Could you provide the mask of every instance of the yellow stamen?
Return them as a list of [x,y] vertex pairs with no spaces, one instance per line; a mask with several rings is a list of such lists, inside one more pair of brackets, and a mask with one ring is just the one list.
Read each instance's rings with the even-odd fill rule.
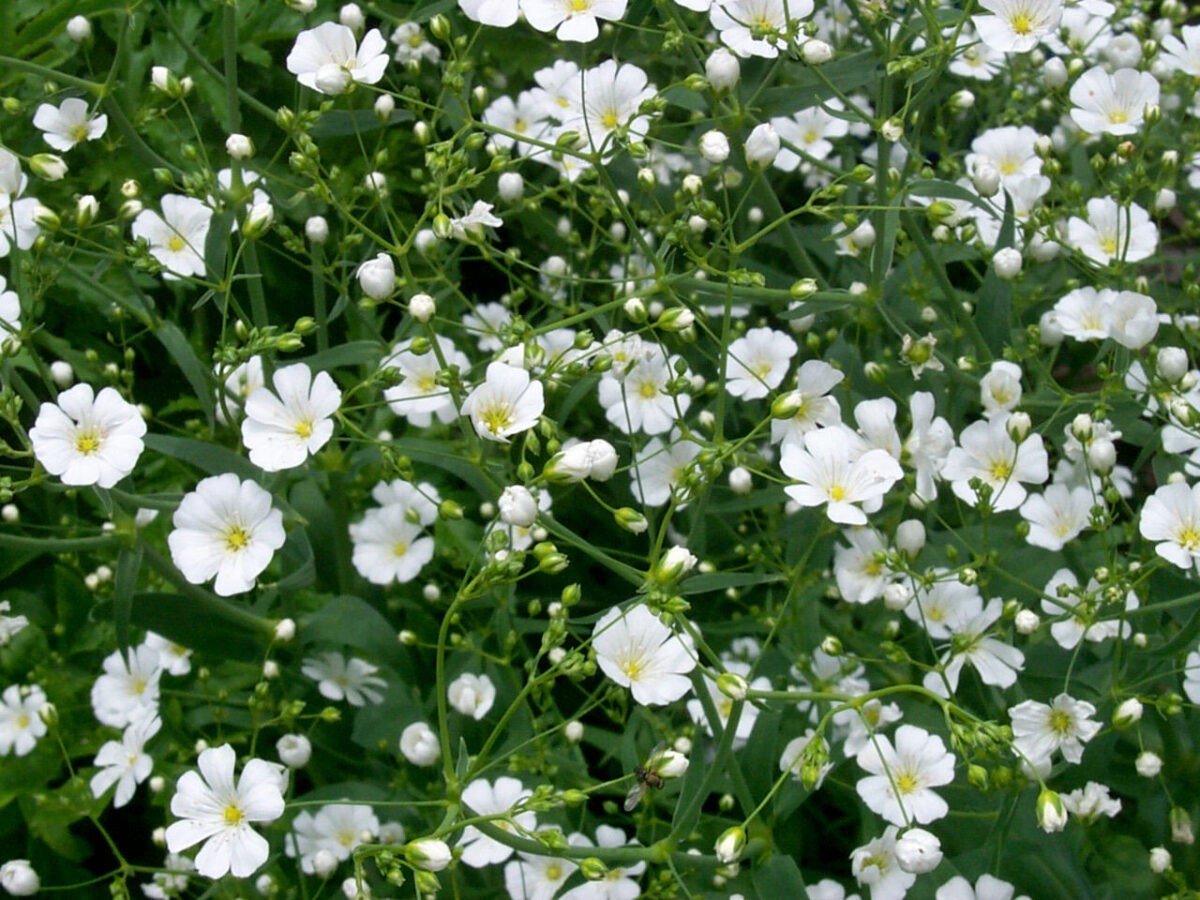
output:
[[240,825],[245,820],[245,816],[239,807],[235,804],[229,804],[224,811],[224,821],[227,826],[235,827]]
[[249,544],[251,537],[250,533],[246,529],[239,525],[232,525],[226,533],[225,537],[225,541],[227,549],[233,552],[237,552],[245,548]]

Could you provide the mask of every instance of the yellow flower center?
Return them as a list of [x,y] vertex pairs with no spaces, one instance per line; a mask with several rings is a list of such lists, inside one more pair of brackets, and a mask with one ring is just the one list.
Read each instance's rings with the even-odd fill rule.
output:
[[553,882],[559,880],[562,876],[562,867],[557,863],[550,863],[545,870],[545,875],[546,879]]
[[1176,541],[1185,549],[1191,552],[1200,551],[1200,529],[1195,525],[1188,525],[1179,531],[1176,537]]
[[810,129],[804,133],[804,139],[805,143],[810,145],[819,140],[820,136],[816,129]]
[[436,380],[436,375],[428,374],[421,377],[417,380],[417,386],[420,391],[427,394],[433,392],[437,385]]
[[498,403],[481,410],[480,419],[488,431],[493,434],[500,434],[513,424],[513,415],[511,407],[505,403]]
[[409,46],[415,49],[421,47],[424,42],[423,34],[417,33],[408,38],[408,42]]
[[354,845],[356,837],[353,833],[347,832],[341,832],[337,838],[338,842],[344,847],[348,848]]
[[1128,121],[1128,114],[1123,110],[1115,110],[1109,113],[1108,118],[1109,122],[1116,125],[1123,124]]
[[399,542],[393,545],[393,553],[397,558],[405,556],[409,549],[409,545],[403,542]]
[[651,399],[657,395],[658,391],[657,386],[651,382],[642,382],[638,388],[638,392],[642,398]]
[[590,0],[568,0],[568,8],[571,13],[581,13],[590,10],[592,4]]
[[102,435],[97,431],[93,429],[85,429],[77,432],[75,438],[75,448],[77,452],[85,456],[89,456],[99,451],[103,442]]
[[903,771],[896,774],[894,779],[897,792],[902,795],[907,795],[916,791],[920,786],[920,782],[916,775],[909,771]]
[[239,525],[232,525],[226,533],[225,538],[226,548],[232,552],[239,552],[250,544],[251,534],[243,527]]
[[619,118],[616,112],[611,110],[603,113],[601,117],[600,117],[602,125],[607,129],[615,129],[619,123]]
[[303,439],[307,439],[313,435],[313,422],[311,418],[306,418],[296,423],[294,430],[297,435]]
[[147,683],[145,679],[141,677],[135,677],[132,685],[133,693],[139,696],[143,694],[147,687]]
[[631,682],[637,681],[641,675],[642,669],[641,660],[634,658],[624,660],[621,664],[621,669]]
[[1008,479],[1012,475],[1013,467],[1009,461],[995,461],[991,466],[990,471],[993,478],[999,481],[1003,481]]
[[836,502],[842,501],[846,495],[846,490],[841,484],[832,486],[829,490],[829,495],[830,499]]
[[29,715],[25,713],[21,713],[16,718],[16,724],[19,729],[23,730],[29,727],[31,721]]
[[1052,730],[1061,735],[1068,735],[1072,728],[1072,720],[1070,715],[1066,712],[1062,710],[1053,710],[1050,715],[1049,724]]
[[1104,253],[1111,256],[1116,254],[1118,251],[1118,241],[1113,237],[1108,237],[1100,240],[1100,247]]
[[232,803],[225,807],[223,816],[226,826],[233,827],[241,825],[245,820],[244,814],[240,808],[236,803]]
[[1033,22],[1031,17],[1027,13],[1022,11],[1017,13],[1011,18],[1010,23],[1014,32],[1018,35],[1022,36],[1029,35],[1033,29]]
[[81,123],[70,130],[70,137],[77,143],[82,142],[88,139],[89,135],[89,130],[86,123]]
[[166,240],[166,245],[167,249],[175,253],[182,251],[186,246],[186,241],[178,234],[174,234]]

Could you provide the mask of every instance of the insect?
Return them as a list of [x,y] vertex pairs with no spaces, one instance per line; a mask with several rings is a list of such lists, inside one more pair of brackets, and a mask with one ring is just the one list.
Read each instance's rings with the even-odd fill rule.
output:
[[658,773],[657,769],[661,755],[666,746],[666,742],[660,742],[652,752],[646,762],[635,767],[634,771],[635,781],[627,793],[624,804],[624,811],[632,812],[650,789],[661,789],[665,783],[663,778]]

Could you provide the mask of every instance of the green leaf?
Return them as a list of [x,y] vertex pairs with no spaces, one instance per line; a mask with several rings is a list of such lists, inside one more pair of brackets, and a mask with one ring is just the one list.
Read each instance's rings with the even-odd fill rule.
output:
[[911,183],[908,188],[908,193],[913,196],[930,197],[951,199],[969,203],[989,213],[993,213],[993,208],[974,193],[957,184],[939,179],[923,179]]
[[332,110],[323,114],[316,124],[309,130],[309,134],[315,139],[350,136],[379,130],[395,124],[412,120],[413,115],[410,111],[397,109],[393,111],[388,121],[382,121],[375,115],[373,110]]
[[783,582],[786,578],[780,573],[714,573],[710,574],[701,574],[688,578],[681,583],[680,592],[684,595],[707,593],[724,590],[731,587],[743,587],[762,584]]
[[367,651],[378,659],[386,659],[395,655],[398,647],[395,628],[378,611],[359,597],[344,595],[332,598],[322,609],[300,620],[299,638],[303,644],[323,643],[344,645]]
[[822,66],[820,76],[811,71],[803,71],[792,85],[770,88],[761,92],[761,104],[764,116],[779,115],[788,115],[816,104],[835,96],[835,90],[847,93],[878,80],[881,71],[871,51],[863,51],[840,59]]
[[115,630],[119,649],[125,651],[130,645],[129,628],[134,595],[142,560],[142,549],[140,544],[133,548],[124,548],[119,555],[115,576],[113,601]]
[[213,444],[191,439],[157,434],[148,434],[144,439],[145,445],[152,450],[194,466],[211,475],[218,475],[232,472],[242,478],[256,479],[262,473],[245,458],[226,448]]
[[155,335],[184,375],[203,410],[211,428],[214,418],[214,387],[210,380],[210,370],[202,364],[195,351],[179,327],[173,323],[163,323],[154,329]]
[[801,898],[806,896],[806,887],[801,873],[794,859],[790,856],[775,854],[764,867],[755,869],[752,877],[756,896],[764,898]]
[[215,214],[212,218],[203,250],[206,267],[208,272],[217,279],[223,278],[225,268],[225,263],[233,220],[233,212],[226,211]]
[[265,636],[251,624],[256,618],[230,600],[217,606],[213,604],[203,605],[184,595],[159,592],[137,593],[132,598],[130,621],[137,626],[157,633],[182,646],[211,655],[217,659],[261,660],[265,646]]
[[306,364],[315,372],[344,367],[369,364],[374,365],[382,355],[382,349],[378,343],[373,341],[357,341],[347,343],[307,357],[295,360]]
[[396,451],[411,458],[415,461],[434,466],[452,474],[471,487],[483,498],[491,499],[498,495],[499,490],[486,475],[483,469],[474,462],[464,457],[447,454],[445,444],[435,441],[416,438],[405,438],[392,443]]

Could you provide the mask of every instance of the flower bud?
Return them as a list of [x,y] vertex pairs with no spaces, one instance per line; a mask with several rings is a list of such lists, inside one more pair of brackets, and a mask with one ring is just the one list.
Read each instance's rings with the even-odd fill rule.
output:
[[600,881],[605,879],[610,871],[603,861],[595,857],[588,857],[580,861],[579,868],[582,875],[589,881]]
[[829,62],[833,56],[833,49],[827,42],[817,39],[808,39],[801,47],[801,55],[805,63],[816,66]]
[[1096,439],[1087,447],[1087,459],[1093,471],[1103,475],[1111,471],[1116,463],[1117,455],[1114,443],[1108,439]]
[[427,723],[420,721],[406,726],[401,735],[399,743],[400,752],[408,762],[416,766],[425,767],[432,766],[441,759],[441,747],[436,735]]
[[1044,84],[1048,89],[1055,90],[1061,88],[1067,83],[1068,77],[1067,67],[1059,57],[1052,57],[1044,63],[1042,72]]
[[274,637],[276,641],[283,643],[289,642],[295,637],[296,631],[296,624],[294,620],[290,618],[284,618],[277,622],[274,629]]
[[715,843],[714,848],[716,856],[721,863],[727,864],[737,861],[745,849],[746,843],[746,832],[741,826],[733,826],[721,834]]
[[528,489],[519,485],[512,485],[505,488],[501,495],[498,502],[501,520],[511,526],[527,528],[533,525],[538,515],[538,503]]
[[61,180],[68,173],[68,167],[64,160],[58,155],[46,153],[37,153],[29,159],[29,165],[32,172],[44,180],[52,182]]
[[1156,373],[1166,381],[1173,384],[1180,381],[1187,373],[1189,369],[1189,362],[1186,350],[1180,347],[1164,347],[1158,353],[1156,360]]
[[911,559],[916,557],[924,547],[926,540],[926,528],[920,520],[910,519],[901,523],[897,528],[895,542],[897,548],[903,552]]
[[524,193],[524,179],[518,172],[505,172],[499,176],[497,187],[499,196],[503,201],[511,203],[521,200]]
[[1189,845],[1194,844],[1194,835],[1191,818],[1187,810],[1180,807],[1172,807],[1169,813],[1169,823],[1172,835],[1172,840],[1178,843]]
[[177,77],[166,66],[154,66],[151,70],[151,83],[154,88],[173,99],[177,99],[183,95],[182,86]]
[[1017,613],[1014,619],[1014,625],[1019,634],[1028,635],[1034,633],[1040,626],[1040,618],[1036,612],[1028,609],[1023,609]]
[[1006,430],[1009,436],[1014,442],[1019,444],[1024,441],[1031,431],[1032,425],[1031,417],[1026,413],[1017,411],[1011,414],[1006,423]]
[[751,165],[766,168],[773,164],[781,149],[781,139],[773,125],[768,121],[757,126],[751,131],[744,145],[744,152],[747,163]]
[[452,858],[450,849],[443,841],[429,838],[424,838],[408,843],[405,848],[405,855],[409,862],[418,868],[432,872],[437,872],[447,868]]
[[321,65],[318,69],[315,76],[315,83],[317,90],[328,96],[337,96],[346,92],[352,84],[352,78],[350,72],[341,65],[332,62]]
[[1067,812],[1058,793],[1048,788],[1042,788],[1037,801],[1037,818],[1039,827],[1047,833],[1051,833],[1061,831],[1065,828],[1068,818]]
[[311,757],[312,751],[311,743],[306,736],[299,734],[288,734],[281,737],[276,744],[277,752],[281,762],[290,768],[300,768],[307,765]]
[[987,198],[995,196],[999,191],[1001,182],[1000,173],[990,161],[979,161],[973,168],[972,177],[972,183],[978,193],[983,197]]
[[900,869],[911,874],[925,874],[937,868],[943,858],[940,841],[934,834],[921,828],[909,828],[896,842],[894,852]]
[[1007,281],[1016,278],[1022,270],[1022,257],[1019,250],[1009,247],[997,251],[993,257],[993,267],[996,274],[1001,280]]
[[253,204],[246,216],[243,228],[245,236],[249,239],[255,239],[263,236],[269,231],[274,221],[274,206],[268,201]]
[[654,578],[661,582],[669,582],[677,579],[694,568],[698,561],[696,557],[686,548],[681,546],[672,546],[660,559],[654,571]]
[[730,471],[728,479],[731,490],[736,494],[741,495],[745,495],[750,493],[753,487],[753,478],[750,472],[742,466],[738,466]]
[[386,253],[379,253],[376,257],[361,264],[356,273],[361,288],[366,295],[374,300],[381,301],[391,296],[395,289],[395,265],[391,256]]
[[69,38],[75,43],[82,43],[89,40],[92,36],[92,27],[89,20],[85,17],[81,15],[77,15],[68,20],[66,27],[66,32]]
[[653,772],[663,779],[669,779],[683,776],[689,768],[689,759],[684,754],[672,749],[668,749],[661,752],[654,761]]
[[714,164],[719,164],[728,159],[730,152],[729,140],[725,134],[717,130],[710,130],[702,135],[699,142],[699,151],[702,157],[707,161]]
[[255,152],[254,144],[248,136],[239,133],[235,133],[228,136],[225,143],[226,150],[229,156],[236,160],[243,160],[251,158]]
[[648,528],[648,522],[643,514],[629,507],[625,507],[615,510],[614,519],[621,528],[635,534],[643,534]]
[[80,197],[76,204],[76,210],[75,219],[77,227],[84,228],[92,224],[95,220],[99,211],[99,204],[95,196],[89,194]]
[[910,586],[901,582],[894,582],[885,586],[883,593],[884,605],[890,610],[898,612],[904,610],[912,600],[914,593]]
[[40,878],[27,859],[13,859],[0,866],[0,885],[10,896],[30,896],[36,894],[40,888]]
[[660,315],[655,324],[660,328],[668,332],[677,333],[693,326],[695,321],[695,314],[689,309],[682,306],[677,306],[666,310]]
[[436,313],[436,303],[433,297],[428,294],[421,293],[413,296],[408,303],[408,312],[415,320],[421,323],[428,323]]
[[736,85],[740,75],[740,64],[736,56],[724,48],[718,48],[708,58],[705,65],[705,73],[710,85],[718,92],[730,91]]
[[305,225],[305,235],[308,241],[314,244],[323,244],[329,238],[329,228],[327,220],[321,216],[312,216],[307,219]]
[[582,723],[576,720],[567,723],[564,729],[564,735],[569,742],[574,743],[579,743],[584,734],[584,727]]
[[60,360],[53,361],[49,368],[51,378],[59,389],[65,389],[71,386],[74,381],[74,370],[70,363]]
[[1169,851],[1162,847],[1155,847],[1150,850],[1149,859],[1149,864],[1151,871],[1157,874],[1162,874],[1171,868],[1172,864],[1172,857]]
[[732,700],[740,701],[745,699],[749,686],[745,678],[740,674],[729,672],[723,672],[718,676],[716,684],[721,693]]

